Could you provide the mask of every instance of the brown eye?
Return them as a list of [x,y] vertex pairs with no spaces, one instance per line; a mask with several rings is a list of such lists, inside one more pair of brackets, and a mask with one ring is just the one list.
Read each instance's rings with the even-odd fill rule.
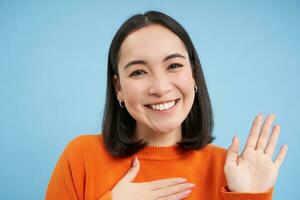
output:
[[137,76],[145,74],[145,73],[147,73],[142,70],[137,70],[133,72],[130,74],[130,77],[135,76]]
[[168,66],[170,67],[167,68],[171,69],[175,69],[183,66],[183,65],[176,63],[174,63]]

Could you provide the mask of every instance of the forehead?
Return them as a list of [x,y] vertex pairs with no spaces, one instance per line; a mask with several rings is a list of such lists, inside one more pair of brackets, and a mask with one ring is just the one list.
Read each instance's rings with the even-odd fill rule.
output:
[[187,52],[184,44],[178,36],[168,29],[161,25],[156,24],[152,24],[137,30],[127,36],[123,42],[120,48],[119,56],[119,64],[123,64],[127,61],[131,59],[143,58],[144,59],[159,59],[164,57],[167,55],[174,53],[180,53],[187,56]]

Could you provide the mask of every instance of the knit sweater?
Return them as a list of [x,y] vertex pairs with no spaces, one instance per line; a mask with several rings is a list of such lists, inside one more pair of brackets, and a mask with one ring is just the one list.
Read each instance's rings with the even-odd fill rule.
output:
[[140,169],[133,182],[145,182],[168,178],[180,177],[188,179],[186,181],[196,185],[186,200],[268,200],[272,199],[273,188],[263,193],[244,193],[230,192],[226,186],[226,181],[223,169],[226,157],[226,149],[210,144],[199,150],[193,150],[183,153],[177,150],[176,145],[165,147],[147,146],[131,157],[125,158],[117,158],[112,156],[106,149],[103,142],[103,137],[100,133],[99,135],[81,135],[72,140],[67,146],[60,157],[52,174],[46,193],[46,200],[65,200],[69,199],[76,200],[112,200],[111,191],[115,185],[128,171],[132,166],[132,161],[136,155],[140,162]]

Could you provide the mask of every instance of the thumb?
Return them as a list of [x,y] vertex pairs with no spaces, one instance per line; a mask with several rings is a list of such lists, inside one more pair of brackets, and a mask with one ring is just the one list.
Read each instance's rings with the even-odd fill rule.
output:
[[132,163],[132,166],[126,174],[121,180],[123,182],[132,182],[137,175],[139,171],[140,165],[140,163],[137,157],[135,155],[135,157]]
[[232,143],[228,149],[227,154],[226,162],[229,164],[229,163],[233,164],[234,163],[236,165],[238,157],[239,145],[239,141],[238,136],[234,136],[233,141],[232,139]]

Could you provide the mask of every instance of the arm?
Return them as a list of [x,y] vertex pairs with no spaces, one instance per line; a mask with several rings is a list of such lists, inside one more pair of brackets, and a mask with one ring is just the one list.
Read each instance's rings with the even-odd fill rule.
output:
[[226,200],[271,200],[272,198],[272,196],[273,188],[272,188],[265,192],[258,193],[240,192],[232,192],[228,189],[227,185],[226,187],[223,187],[221,191],[223,199]]
[[46,200],[61,199],[70,199],[79,200],[80,198],[74,182],[74,178],[72,176],[72,169],[71,164],[68,158],[68,149],[67,147],[59,159],[52,174],[46,193]]
[[[46,200],[64,200],[68,199],[75,200],[82,200],[90,197],[86,197],[85,190],[85,184],[86,174],[85,167],[86,146],[81,144],[84,142],[79,138],[78,138],[70,142],[67,146],[62,154],[59,159],[52,174],[51,178],[49,182],[45,197]],[[97,200],[111,200],[111,192],[109,191],[104,194]]]

